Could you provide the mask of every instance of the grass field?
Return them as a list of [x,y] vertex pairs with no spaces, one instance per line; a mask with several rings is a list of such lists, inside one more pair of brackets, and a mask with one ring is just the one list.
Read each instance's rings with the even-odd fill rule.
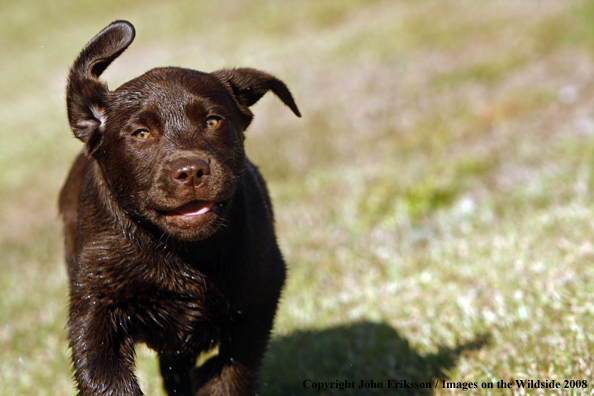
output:
[[[252,108],[257,117],[248,131],[247,151],[268,181],[275,206],[278,234],[290,271],[262,375],[261,395],[374,394],[416,394],[414,389],[387,389],[388,379],[438,384],[437,388],[415,390],[420,395],[478,394],[594,394],[594,123],[594,2],[583,0],[416,0],[188,1],[29,2],[5,0],[0,3],[0,385],[1,395],[74,395],[66,338],[67,284],[56,198],[71,161],[81,146],[68,129],[64,101],[65,75],[81,47],[111,20],[128,19],[137,26],[137,40],[103,75],[112,88],[154,66],[175,65],[207,71],[236,66],[256,67],[275,74],[288,83],[304,116],[299,120],[270,94]],[[154,354],[142,345],[137,348],[140,383],[146,395],[163,395]],[[320,391],[304,387],[304,381],[322,382],[374,380],[385,388]],[[560,381],[562,390],[498,389],[497,382],[519,380]],[[444,388],[444,379],[452,386],[476,383],[477,389]]]

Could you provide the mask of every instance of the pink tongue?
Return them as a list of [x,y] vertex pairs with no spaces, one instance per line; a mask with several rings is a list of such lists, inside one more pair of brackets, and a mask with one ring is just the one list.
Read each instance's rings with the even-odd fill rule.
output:
[[190,216],[203,214],[209,212],[213,206],[213,202],[203,201],[193,201],[186,204],[175,210],[175,214],[182,215]]

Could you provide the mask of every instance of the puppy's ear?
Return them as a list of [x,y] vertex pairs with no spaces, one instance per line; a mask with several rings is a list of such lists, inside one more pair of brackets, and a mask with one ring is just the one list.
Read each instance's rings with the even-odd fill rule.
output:
[[135,31],[133,25],[125,21],[115,21],[101,31],[84,47],[75,61],[69,73],[66,92],[68,119],[72,130],[75,136],[86,143],[86,147],[89,154],[93,152],[100,142],[105,126],[107,105],[109,90],[106,84],[98,79],[99,77],[112,61],[116,58],[128,47],[135,37]]
[[271,75],[261,71],[249,68],[239,68],[235,69],[225,69],[212,73],[224,82],[229,85],[242,109],[246,113],[252,115],[248,108],[256,103],[266,92],[271,91],[286,105],[291,109],[296,116],[301,117],[299,110],[288,88],[282,81]]

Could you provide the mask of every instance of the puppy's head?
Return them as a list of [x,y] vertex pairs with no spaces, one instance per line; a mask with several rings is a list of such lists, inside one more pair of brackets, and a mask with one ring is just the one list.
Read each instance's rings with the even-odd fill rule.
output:
[[132,25],[124,21],[116,21],[104,29],[85,46],[72,67],[68,78],[67,101],[69,123],[75,136],[84,142],[87,153],[97,161],[106,185],[119,206],[136,221],[158,227],[164,233],[183,240],[200,240],[212,235],[223,224],[246,166],[243,132],[251,122],[253,116],[249,108],[271,89],[296,115],[300,114],[291,94],[283,82],[268,74],[254,69],[235,69],[206,73],[180,68],[156,68],[112,91],[98,78],[108,65],[126,49],[133,40],[135,33]]

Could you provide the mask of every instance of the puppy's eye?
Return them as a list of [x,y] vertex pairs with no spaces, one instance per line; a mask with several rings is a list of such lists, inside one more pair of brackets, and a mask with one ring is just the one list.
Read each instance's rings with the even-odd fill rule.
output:
[[138,129],[140,130],[136,130],[132,135],[138,139],[145,140],[153,137],[153,135],[149,132],[148,131],[143,129]]
[[215,128],[220,125],[221,119],[217,117],[209,117],[205,122],[205,128],[209,128],[210,129]]

